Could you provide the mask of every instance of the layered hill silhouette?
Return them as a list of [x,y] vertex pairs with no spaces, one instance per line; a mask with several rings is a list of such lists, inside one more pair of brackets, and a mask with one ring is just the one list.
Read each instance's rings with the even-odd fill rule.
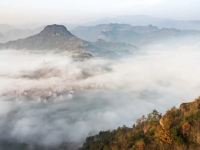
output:
[[116,52],[128,52],[128,50],[133,50],[138,49],[134,45],[139,47],[143,45],[164,40],[178,38],[192,37],[196,37],[200,38],[200,31],[190,30],[181,30],[169,28],[159,28],[155,26],[133,26],[126,24],[105,24],[94,26],[82,27],[78,27],[72,30],[72,34],[66,27],[62,25],[58,25],[54,24],[55,25],[48,25],[39,33],[29,37],[8,42],[0,44],[0,49],[20,49],[35,50],[33,49],[42,50],[58,50],[79,51],[77,52],[84,51],[91,51],[97,53],[105,53],[106,51],[115,53]]
[[167,40],[189,37],[199,37],[200,39],[200,31],[196,30],[181,30],[173,28],[158,28],[160,27],[150,25],[146,26],[133,26],[128,24],[124,24],[113,23],[109,24],[102,24],[94,26],[80,26],[72,30],[72,33],[79,37],[88,41],[95,41],[99,39],[103,39],[110,42],[124,42],[138,46],[139,46],[151,43],[156,42]]
[[200,21],[198,20],[178,20],[166,18],[162,18],[146,15],[130,15],[126,16],[122,16],[106,18],[100,19],[93,22],[91,22],[89,23],[94,25],[101,24],[117,23],[124,24],[129,24],[133,26],[147,26],[150,24],[163,28],[174,28],[186,30],[190,30],[192,29],[196,30],[200,30]]
[[88,56],[90,55],[105,56],[105,57],[125,54],[129,54],[132,50],[136,50],[137,48],[135,46],[121,42],[109,42],[102,40],[95,42],[89,42],[85,40],[83,40],[74,35],[69,31],[68,31],[66,27],[62,25],[58,25],[54,24],[55,25],[49,25],[44,28],[41,32],[35,35],[27,37],[27,38],[20,39],[3,43],[0,44],[0,49],[17,49],[22,50],[20,49],[29,50],[53,50],[68,51],[77,53],[81,53],[81,55],[85,54]]
[[97,135],[87,138],[81,150],[199,150],[200,148],[200,97],[193,102],[180,104],[180,108],[175,108],[175,107],[170,110],[165,113],[167,114],[162,115],[155,110],[151,113],[138,119],[136,124],[134,124],[132,128],[124,127],[119,128],[113,131],[107,131],[101,132]]
[[8,42],[3,44],[0,44],[0,48],[9,49],[31,49],[29,50],[36,49],[42,50],[45,49],[53,49],[72,50],[79,50],[83,48],[83,44],[87,42],[78,38],[70,33],[65,26],[61,25],[57,25],[55,24],[53,25],[49,25],[44,28],[40,33],[26,38]]

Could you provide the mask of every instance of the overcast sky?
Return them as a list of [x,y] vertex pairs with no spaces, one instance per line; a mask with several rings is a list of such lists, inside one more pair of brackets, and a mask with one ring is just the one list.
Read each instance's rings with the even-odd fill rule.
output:
[[29,24],[38,23],[42,24],[47,23],[66,23],[71,24],[84,23],[90,21],[95,20],[106,17],[114,17],[124,15],[148,15],[157,17],[161,17],[175,19],[185,19],[183,20],[192,19],[200,19],[200,0],[0,0],[0,23],[11,24]]

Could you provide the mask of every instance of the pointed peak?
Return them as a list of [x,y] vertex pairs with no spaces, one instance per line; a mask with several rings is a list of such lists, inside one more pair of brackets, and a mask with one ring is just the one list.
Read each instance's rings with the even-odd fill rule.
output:
[[50,36],[64,36],[71,37],[73,36],[67,29],[64,25],[60,25],[54,24],[52,25],[48,25],[42,30],[40,34]]

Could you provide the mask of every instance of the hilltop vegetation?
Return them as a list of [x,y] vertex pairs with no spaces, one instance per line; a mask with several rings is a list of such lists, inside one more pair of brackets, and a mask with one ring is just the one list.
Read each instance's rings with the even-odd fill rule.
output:
[[155,110],[151,113],[146,116],[142,116],[141,118],[137,120],[136,124],[134,124],[132,128],[125,127],[121,127],[113,131],[107,131],[101,132],[97,135],[87,138],[81,150],[170,150],[168,149],[175,150],[196,150],[200,149],[200,97],[193,102],[189,103],[184,103],[180,105],[180,108],[173,108],[167,111],[166,114],[162,115]]

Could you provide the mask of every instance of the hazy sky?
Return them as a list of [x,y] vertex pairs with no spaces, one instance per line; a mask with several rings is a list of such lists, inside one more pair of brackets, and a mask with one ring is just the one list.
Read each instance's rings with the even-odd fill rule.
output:
[[200,19],[199,13],[200,13],[200,0],[0,0],[0,23],[16,24],[49,23],[64,23],[73,24],[87,22],[92,20],[96,20],[100,18],[109,17],[113,17],[123,15],[149,15],[157,17],[162,17],[176,19]]

